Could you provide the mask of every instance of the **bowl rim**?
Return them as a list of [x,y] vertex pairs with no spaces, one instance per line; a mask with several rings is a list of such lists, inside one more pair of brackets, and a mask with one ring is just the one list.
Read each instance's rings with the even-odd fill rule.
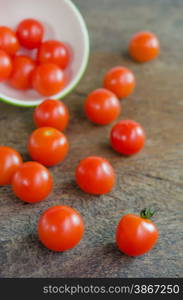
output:
[[[74,79],[71,85],[68,89],[66,88],[65,92],[60,92],[61,95],[57,94],[49,97],[49,99],[55,99],[59,100],[64,98],[66,96],[71,93],[74,88],[76,87],[86,71],[89,59],[90,49],[90,42],[88,29],[85,21],[78,7],[70,0],[64,0],[74,11],[77,16],[81,26],[83,33],[85,46],[85,50],[82,63],[78,74],[77,75]],[[26,100],[20,100],[9,97],[4,95],[0,95],[0,101],[2,101],[8,104],[10,104],[14,106],[23,107],[35,107],[41,103],[47,97],[42,97],[42,99],[38,100],[34,100],[26,102]]]

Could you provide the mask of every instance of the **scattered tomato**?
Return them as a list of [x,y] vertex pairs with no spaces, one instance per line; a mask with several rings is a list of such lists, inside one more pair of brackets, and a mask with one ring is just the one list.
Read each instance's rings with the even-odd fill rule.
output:
[[51,99],[47,99],[42,102],[39,106],[37,106],[34,112],[34,120],[37,127],[52,127],[62,131],[67,127],[69,120],[69,112],[67,107],[63,102],[56,100]]
[[48,196],[52,189],[53,183],[52,177],[50,173],[47,168],[46,168],[42,165],[36,162],[26,162],[21,166],[13,176],[12,185],[13,190],[16,196],[22,200],[22,201],[30,203],[34,203],[39,202],[43,200]]
[[134,121],[130,120],[123,120],[119,122],[112,128],[110,138],[113,149],[118,152],[125,155],[130,155],[134,154],[138,152],[144,147],[145,141],[145,134],[143,129],[140,124]]
[[18,50],[19,50],[20,46],[18,40],[14,31],[9,28],[5,26],[0,26],[0,49],[4,50],[5,52],[11,56],[11,55],[15,55]]
[[34,70],[32,78],[32,83],[35,90],[44,96],[51,96],[61,91],[63,88],[65,84],[65,79],[63,71],[56,65],[54,64],[45,64],[47,63],[40,65]]
[[28,150],[30,155],[32,159],[41,163],[46,166],[52,166],[57,164],[63,160],[67,154],[68,153],[69,145],[67,139],[64,134],[57,130],[57,129],[49,127],[43,127],[36,129],[31,135],[28,142]]
[[117,227],[116,234],[116,241],[117,245],[122,252],[130,256],[137,256],[142,255],[150,251],[157,241],[158,237],[158,231],[154,223],[148,219],[154,214],[151,210],[147,209],[141,212],[141,216],[137,216],[132,214],[128,214],[122,217]]
[[13,61],[13,69],[12,73],[10,77],[10,82],[9,80],[10,85],[17,89],[21,89],[24,90],[30,88],[31,88],[32,79],[32,75],[34,68],[35,70],[35,65],[34,61],[30,58],[26,56],[16,56]]
[[82,218],[77,211],[67,206],[54,206],[45,211],[41,216],[38,223],[38,233],[40,241],[49,249],[55,251],[65,251],[70,249],[74,247],[79,243],[83,236],[84,232],[84,224]]
[[12,71],[12,62],[10,57],[4,50],[0,50],[0,82],[5,80],[9,78]]
[[11,184],[12,179],[14,174],[21,165],[22,163],[22,158],[18,152],[12,148],[4,146],[0,146],[0,185],[4,185]]
[[129,46],[129,53],[131,57],[135,60],[139,62],[146,62],[155,58],[159,55],[160,51],[160,46],[159,41],[157,37],[154,33],[148,32],[139,32],[133,36],[130,41]]
[[104,87],[109,90],[113,92],[118,98],[124,98],[129,96],[133,91],[135,87],[135,77],[132,71],[128,69],[125,67],[118,66],[113,68],[106,73],[104,77]]
[[37,48],[39,47],[42,41],[44,33],[44,28],[42,24],[36,20],[34,19],[26,19],[22,21],[21,21],[18,26],[17,29],[17,34],[20,44],[24,47],[28,49],[32,49]]
[[50,40],[42,43],[38,51],[37,59],[39,63],[52,63],[58,65],[61,69],[65,69],[68,65],[70,58],[69,51],[65,44],[61,42],[54,40]]
[[84,192],[97,195],[104,194],[105,194],[111,191],[115,183],[115,173],[112,167],[108,161],[100,157],[93,156],[85,158],[81,161],[77,167],[76,172],[76,181],[79,186]]
[[119,115],[121,111],[121,108],[120,103],[116,96],[111,92],[109,90],[103,89],[98,89],[89,94],[85,102],[84,109],[88,119],[97,124],[104,125],[108,124],[115,120]]

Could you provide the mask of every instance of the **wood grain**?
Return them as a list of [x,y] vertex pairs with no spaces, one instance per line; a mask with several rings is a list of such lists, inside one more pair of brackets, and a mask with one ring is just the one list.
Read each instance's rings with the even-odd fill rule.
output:
[[[65,98],[64,102],[68,104],[71,114],[70,126],[66,131],[71,147],[69,155],[63,163],[51,169],[55,181],[54,190],[47,200],[35,205],[24,204],[13,195],[10,187],[0,187],[0,277],[7,277],[179,277],[183,276],[183,208],[182,185],[183,177],[183,55],[183,21],[182,17],[183,5],[183,0],[99,0],[75,0],[85,18],[88,25],[91,39],[91,54],[88,69],[82,81],[73,93]],[[91,124],[85,117],[82,110],[83,101],[90,91],[101,86],[104,73],[110,68],[118,64],[127,66],[135,72],[138,84],[133,95],[122,102],[123,109],[120,119],[133,119],[139,122],[144,126],[147,136],[146,146],[140,154],[127,158],[118,155],[110,148],[108,139],[111,126],[100,127]],[[86,228],[84,239],[75,249],[64,253],[54,253],[46,249],[38,242],[36,226],[39,215],[45,209],[56,204],[62,204],[69,205],[77,209],[84,217]],[[138,213],[140,209],[150,205],[158,209],[155,219],[160,235],[158,243],[151,252],[141,257],[135,258],[126,257],[118,251],[114,243],[114,236],[116,224],[122,215],[129,212]],[[107,158],[115,168],[117,175],[117,184],[114,190],[108,195],[97,197],[88,195],[79,190],[74,181],[74,170],[79,160],[89,155],[97,155]],[[26,141],[34,126],[32,119],[32,109],[19,108],[0,103],[0,143],[13,147],[20,151],[27,161]],[[140,30],[151,30],[158,35],[161,42],[161,54],[158,59],[146,64],[138,64],[131,61],[126,53],[128,42],[132,34]]]

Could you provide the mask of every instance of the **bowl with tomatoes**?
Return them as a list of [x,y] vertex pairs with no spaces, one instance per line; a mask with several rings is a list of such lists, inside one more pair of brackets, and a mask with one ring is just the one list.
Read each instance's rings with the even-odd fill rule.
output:
[[1,13],[0,32],[0,100],[14,105],[28,107],[39,105],[45,98],[53,99],[62,99],[67,95],[76,87],[83,75],[86,69],[89,56],[89,37],[87,27],[83,18],[80,12],[73,2],[69,0],[31,0],[33,1],[25,0],[0,0]]

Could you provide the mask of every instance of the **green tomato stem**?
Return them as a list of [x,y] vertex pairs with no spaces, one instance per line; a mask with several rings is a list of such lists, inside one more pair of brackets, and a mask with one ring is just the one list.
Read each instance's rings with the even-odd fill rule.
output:
[[151,208],[147,208],[143,209],[140,213],[140,216],[145,219],[151,219],[155,213],[155,210]]

